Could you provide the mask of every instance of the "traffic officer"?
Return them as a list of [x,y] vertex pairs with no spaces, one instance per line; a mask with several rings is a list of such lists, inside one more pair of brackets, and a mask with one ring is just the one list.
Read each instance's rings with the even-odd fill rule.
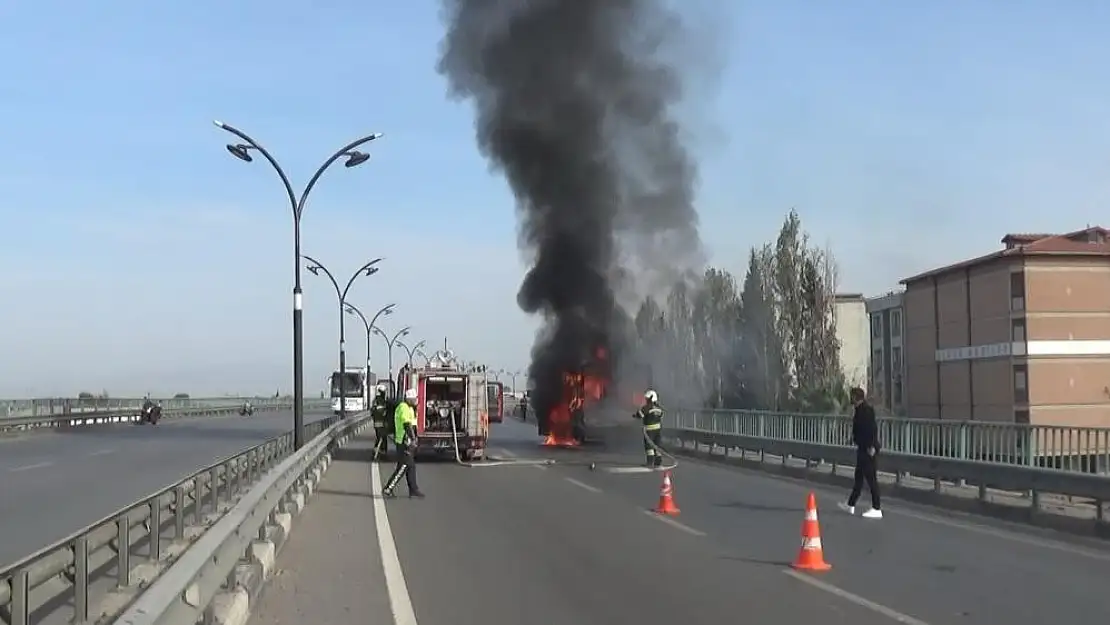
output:
[[394,436],[398,453],[398,459],[396,467],[383,490],[383,495],[387,497],[395,496],[394,490],[403,476],[405,476],[410,497],[422,498],[425,496],[418,487],[416,477],[415,454],[417,443],[417,435],[416,431],[417,423],[414,407],[417,402],[418,395],[416,389],[410,388],[404,392],[404,401],[398,404],[394,414],[395,427]]
[[662,466],[662,460],[661,449],[662,439],[661,435],[664,410],[659,404],[658,395],[654,390],[649,389],[644,394],[644,404],[633,416],[642,422],[644,437],[644,445],[647,458],[647,466],[656,468]]
[[374,460],[383,459],[388,455],[389,440],[392,429],[389,422],[390,418],[386,393],[386,388],[383,383],[376,386],[376,392],[370,409],[375,435]]

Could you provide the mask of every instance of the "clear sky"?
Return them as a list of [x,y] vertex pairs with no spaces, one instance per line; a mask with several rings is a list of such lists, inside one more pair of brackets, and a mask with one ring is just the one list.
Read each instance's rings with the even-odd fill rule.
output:
[[[369,312],[393,300],[400,304],[387,329],[411,323],[415,337],[437,345],[446,337],[462,356],[509,369],[524,368],[535,327],[514,305],[523,266],[517,251],[512,198],[475,150],[469,107],[449,101],[434,67],[442,31],[435,2],[240,0],[233,2],[0,0],[0,203],[3,321],[0,325],[0,396],[16,397],[106,390],[112,394],[289,390],[292,221],[276,179],[263,163],[241,164],[222,149],[229,137],[210,124],[215,117],[245,129],[273,151],[299,186],[331,151],[363,133],[385,132],[367,165],[326,175],[304,215],[304,250],[344,276],[372,257],[386,256],[381,273],[355,285],[350,300]],[[690,0],[700,42],[717,41],[714,82],[702,70],[685,111],[703,173],[698,206],[711,262],[741,272],[748,247],[773,237],[785,211],[795,206],[817,242],[831,245],[841,267],[841,290],[877,294],[907,275],[994,248],[1006,231],[1064,231],[1103,221],[1110,198],[1110,79],[1110,3],[972,0],[815,2]],[[330,284],[305,273],[306,387],[317,392],[336,363],[337,309]],[[348,324],[350,361],[362,361],[365,335],[355,320]],[[383,369],[385,346],[375,338],[375,362]]]

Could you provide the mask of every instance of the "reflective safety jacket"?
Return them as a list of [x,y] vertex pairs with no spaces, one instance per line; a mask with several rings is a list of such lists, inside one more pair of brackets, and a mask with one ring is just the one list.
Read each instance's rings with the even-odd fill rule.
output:
[[388,406],[385,398],[375,398],[370,410],[373,426],[379,428],[388,426],[389,420]]
[[417,421],[414,408],[406,402],[400,402],[397,407],[394,414],[394,438],[397,444],[404,445],[411,427],[413,437],[415,434],[415,429],[417,425]]
[[650,431],[662,429],[662,421],[664,414],[663,408],[657,404],[644,404],[633,417],[642,421],[644,430]]

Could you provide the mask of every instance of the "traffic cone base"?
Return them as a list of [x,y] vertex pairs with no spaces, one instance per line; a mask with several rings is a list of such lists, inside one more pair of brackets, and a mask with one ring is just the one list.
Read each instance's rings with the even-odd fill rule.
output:
[[802,545],[796,561],[792,565],[794,569],[818,572],[828,571],[833,567],[824,560],[823,550],[818,519],[815,494],[809,493],[802,530]]
[[656,507],[652,511],[658,514],[676,516],[681,513],[674,501],[670,470],[664,471],[663,482],[661,488],[659,501]]

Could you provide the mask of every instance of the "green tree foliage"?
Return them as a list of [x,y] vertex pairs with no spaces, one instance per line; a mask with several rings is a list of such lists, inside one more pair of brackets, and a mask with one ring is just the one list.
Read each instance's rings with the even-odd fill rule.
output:
[[775,241],[750,252],[748,266],[741,282],[724,269],[710,268],[696,280],[684,280],[674,285],[665,297],[646,297],[633,320],[640,356],[651,363],[652,382],[674,405],[824,412],[843,412],[848,405],[847,390],[841,369],[835,327],[836,267],[832,253],[812,246],[796,211],[789,212]]

